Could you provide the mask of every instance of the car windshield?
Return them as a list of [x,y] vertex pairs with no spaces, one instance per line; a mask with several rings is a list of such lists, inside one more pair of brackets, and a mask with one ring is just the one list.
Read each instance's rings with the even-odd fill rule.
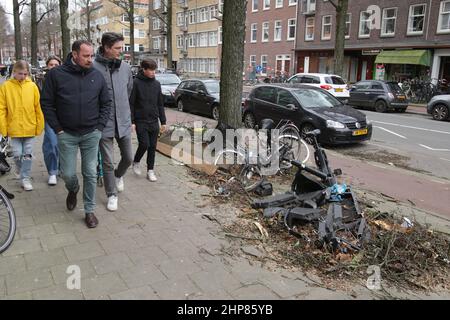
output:
[[391,91],[395,93],[401,93],[403,92],[401,88],[398,84],[399,83],[393,82],[387,82],[387,84]]
[[341,102],[329,94],[325,93],[320,90],[310,89],[299,89],[297,90],[293,90],[292,92],[299,101],[301,105],[305,108],[329,108],[341,106]]
[[344,85],[346,84],[344,80],[341,78],[337,76],[332,76],[330,77],[325,77],[325,81],[327,84]]
[[205,82],[205,85],[209,93],[219,93],[220,91],[220,86],[219,82]]
[[156,78],[160,83],[162,85],[177,85],[182,81],[175,75],[164,75],[156,74]]

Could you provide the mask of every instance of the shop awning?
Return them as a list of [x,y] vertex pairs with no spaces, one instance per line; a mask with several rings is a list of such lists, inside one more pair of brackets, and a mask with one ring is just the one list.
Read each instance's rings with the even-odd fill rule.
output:
[[379,54],[377,56],[375,63],[380,64],[409,64],[429,66],[431,65],[431,52],[428,50],[415,50],[411,49],[409,50],[395,50],[383,51]]

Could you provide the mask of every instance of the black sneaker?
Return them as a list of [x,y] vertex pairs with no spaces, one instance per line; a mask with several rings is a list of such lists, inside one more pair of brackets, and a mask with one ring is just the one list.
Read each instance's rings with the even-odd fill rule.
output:
[[93,228],[97,227],[98,223],[98,220],[94,214],[95,213],[86,213],[85,220],[85,222],[88,228]]

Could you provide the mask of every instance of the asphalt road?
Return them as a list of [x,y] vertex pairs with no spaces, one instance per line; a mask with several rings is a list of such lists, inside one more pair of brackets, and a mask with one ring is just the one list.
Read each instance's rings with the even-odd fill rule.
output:
[[432,120],[430,116],[425,114],[378,113],[369,111],[363,111],[372,122],[373,126],[373,133],[371,141],[360,144],[342,147],[332,148],[337,152],[355,156],[374,161],[415,171],[426,173],[430,175],[450,180],[450,122],[444,122]]

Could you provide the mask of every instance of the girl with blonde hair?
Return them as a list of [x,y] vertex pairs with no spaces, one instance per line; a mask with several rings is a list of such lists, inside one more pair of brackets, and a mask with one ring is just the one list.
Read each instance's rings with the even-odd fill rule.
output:
[[0,135],[11,137],[11,145],[14,157],[16,168],[16,174],[21,180],[21,184],[25,191],[29,191],[33,190],[30,173],[31,172],[33,153],[33,146],[35,137],[41,134],[44,128],[44,117],[40,105],[40,96],[38,87],[33,83],[29,77],[30,70],[27,61],[19,60],[14,65],[12,72],[12,78],[6,81],[0,88]]

